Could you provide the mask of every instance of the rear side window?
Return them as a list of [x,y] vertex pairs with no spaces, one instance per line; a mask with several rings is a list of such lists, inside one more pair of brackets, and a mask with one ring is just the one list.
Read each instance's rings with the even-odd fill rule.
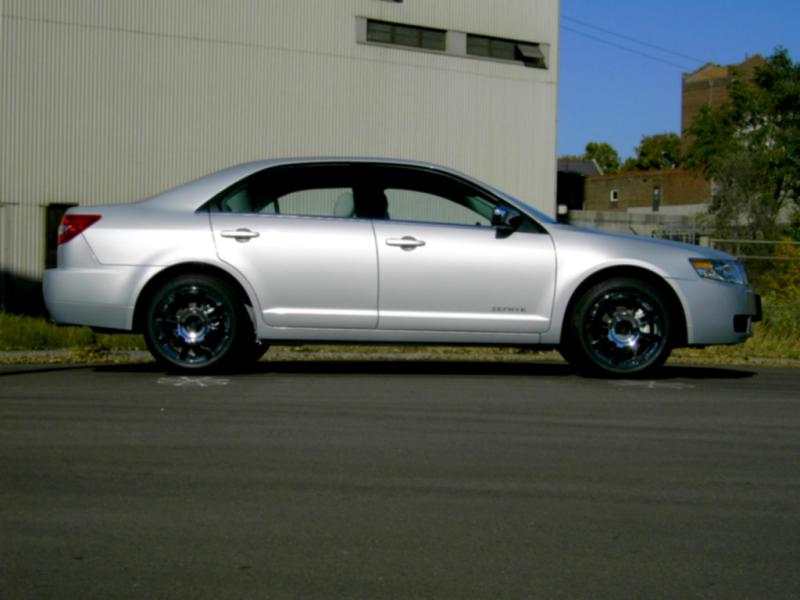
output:
[[221,194],[210,206],[212,210],[228,213],[249,214],[275,214],[329,217],[339,216],[348,217],[352,216],[354,206],[351,170],[347,165],[304,165],[271,168],[247,178]]
[[309,216],[345,216],[336,214],[336,206],[340,199],[344,202],[346,198],[352,197],[352,189],[343,187],[329,187],[331,188],[308,189],[293,191],[270,200],[261,208],[260,212]]

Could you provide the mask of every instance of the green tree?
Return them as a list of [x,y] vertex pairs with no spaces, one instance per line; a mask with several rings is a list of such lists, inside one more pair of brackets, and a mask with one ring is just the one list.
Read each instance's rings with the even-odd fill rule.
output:
[[605,142],[588,142],[582,155],[566,155],[559,158],[569,160],[595,160],[604,173],[615,173],[619,171],[621,160],[617,151],[609,144]]
[[609,144],[605,142],[589,142],[586,146],[584,156],[585,159],[594,159],[602,169],[604,173],[615,173],[619,171],[621,161],[618,152]]
[[744,236],[754,239],[776,239],[786,228],[779,217],[793,214],[793,220],[797,223],[800,194],[800,64],[793,62],[785,49],[778,49],[755,74],[754,81],[748,81],[735,72],[730,89],[730,101],[719,108],[704,107],[688,131],[693,140],[686,155],[686,165],[701,171],[715,183],[710,213],[714,216],[719,234]]
[[626,160],[623,166],[623,171],[666,169],[675,168],[681,165],[682,161],[681,146],[681,139],[676,133],[661,133],[642,137],[640,144],[636,149],[636,157],[632,157]]

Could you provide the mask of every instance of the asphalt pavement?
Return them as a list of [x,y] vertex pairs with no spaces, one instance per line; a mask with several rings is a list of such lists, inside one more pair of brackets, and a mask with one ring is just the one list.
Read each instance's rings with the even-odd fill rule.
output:
[[392,362],[261,362],[255,371],[240,375],[184,376],[160,372],[152,365],[46,367],[0,366],[0,598],[561,598],[799,598],[800,582],[800,368],[666,368],[655,379],[613,380],[578,378],[567,365]]

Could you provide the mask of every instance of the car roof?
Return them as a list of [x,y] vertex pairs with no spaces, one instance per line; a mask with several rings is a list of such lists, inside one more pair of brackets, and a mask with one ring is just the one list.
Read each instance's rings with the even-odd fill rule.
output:
[[401,159],[374,157],[345,157],[328,156],[324,157],[303,157],[281,158],[253,161],[234,165],[180,185],[143,201],[148,204],[148,208],[182,211],[193,211],[224,190],[244,178],[265,169],[278,166],[334,163],[392,165],[414,167],[448,174],[491,192],[535,217],[541,222],[550,223],[554,222],[551,218],[529,204],[483,182],[451,168],[429,162]]
[[398,159],[359,157],[334,157],[304,157],[282,158],[252,161],[231,166],[182,184],[144,200],[150,207],[174,210],[195,210],[205,202],[220,192],[244,178],[265,169],[277,166],[332,163],[401,165],[434,170],[451,174],[484,187],[485,185],[455,170],[431,163]]

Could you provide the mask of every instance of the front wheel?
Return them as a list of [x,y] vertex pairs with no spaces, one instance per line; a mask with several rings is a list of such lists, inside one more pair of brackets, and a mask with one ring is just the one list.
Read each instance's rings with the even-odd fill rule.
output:
[[235,363],[240,351],[252,347],[254,335],[251,323],[241,302],[220,280],[203,275],[183,275],[167,283],[157,290],[150,299],[147,309],[144,335],[148,348],[158,362],[167,367],[190,371],[196,371],[231,368]]
[[590,288],[579,298],[570,316],[562,353],[581,370],[591,373],[617,376],[639,374],[651,371],[663,365],[671,352],[672,321],[668,308],[655,288],[646,282],[635,279],[619,278],[599,283]]

